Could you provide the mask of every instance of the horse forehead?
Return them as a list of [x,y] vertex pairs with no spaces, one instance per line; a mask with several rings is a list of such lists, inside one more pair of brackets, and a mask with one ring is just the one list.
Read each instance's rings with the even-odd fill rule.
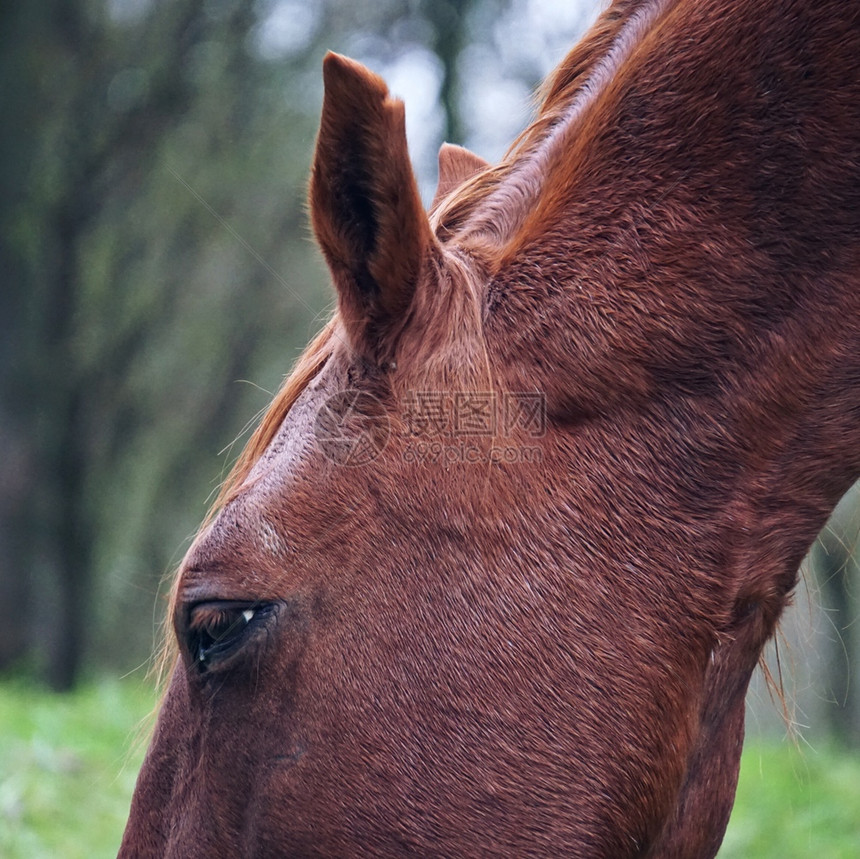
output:
[[284,514],[287,499],[291,493],[308,491],[308,485],[313,483],[308,466],[316,451],[315,426],[320,407],[338,388],[337,379],[323,371],[297,398],[266,448],[232,498],[222,509],[192,547],[184,565],[190,577],[196,570],[231,569],[263,572],[269,564],[283,560],[291,551],[290,529],[285,527]]
[[338,374],[327,367],[312,380],[296,399],[258,461],[250,471],[239,492],[248,497],[265,497],[282,492],[285,483],[295,480],[316,448],[316,427],[320,408],[339,390]]

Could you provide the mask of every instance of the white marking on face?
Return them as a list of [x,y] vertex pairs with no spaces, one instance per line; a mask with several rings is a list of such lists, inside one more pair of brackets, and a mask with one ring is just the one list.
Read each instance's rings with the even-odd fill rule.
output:
[[285,547],[283,540],[269,520],[263,515],[259,523],[258,534],[259,543],[266,552],[271,555],[277,557],[284,553]]

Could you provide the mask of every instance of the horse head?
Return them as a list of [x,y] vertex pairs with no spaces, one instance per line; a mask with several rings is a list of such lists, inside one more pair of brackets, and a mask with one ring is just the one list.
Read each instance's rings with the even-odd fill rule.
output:
[[497,166],[452,146],[440,153],[440,185],[429,215],[422,206],[407,152],[403,107],[375,74],[335,54],[324,60],[325,98],[310,187],[311,220],[337,292],[338,311],[277,397],[178,572],[171,608],[177,655],[150,749],[139,778],[121,856],[713,856],[731,810],[741,748],[746,685],[795,582],[797,566],[836,501],[860,472],[860,322],[857,266],[860,207],[860,23],[847,4],[716,2],[616,2],[552,76],[538,118]]

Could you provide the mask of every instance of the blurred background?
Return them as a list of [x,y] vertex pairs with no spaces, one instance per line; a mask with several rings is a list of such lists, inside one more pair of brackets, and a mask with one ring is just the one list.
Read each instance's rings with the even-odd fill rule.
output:
[[[86,737],[95,717],[111,714],[105,736],[120,744],[154,698],[143,678],[165,607],[166,582],[254,421],[334,304],[327,276],[307,225],[304,195],[322,98],[321,59],[329,48],[354,57],[379,72],[406,102],[410,148],[426,201],[435,189],[437,149],[443,140],[464,144],[491,161],[497,159],[532,115],[531,93],[600,10],[593,0],[48,0],[13,2],[0,7],[0,328],[0,678],[0,854],[36,856],[45,842],[26,828],[34,790],[23,771],[63,773],[62,741],[47,737],[71,719]],[[857,502],[850,494],[814,549],[771,672],[782,675],[791,721],[803,726],[803,735],[846,750],[860,746],[858,631]],[[750,730],[757,736],[784,736],[787,722],[759,680],[751,690]],[[129,791],[136,765],[130,764],[119,789]],[[88,758],[73,750],[71,773]]]

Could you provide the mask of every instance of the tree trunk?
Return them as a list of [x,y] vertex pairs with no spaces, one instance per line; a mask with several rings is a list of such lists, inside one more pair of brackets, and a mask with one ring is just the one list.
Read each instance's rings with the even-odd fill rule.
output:
[[433,49],[443,65],[443,77],[440,94],[446,120],[444,132],[444,138],[447,142],[463,144],[464,140],[464,132],[459,105],[460,95],[460,86],[458,62],[466,36],[466,15],[472,0],[431,0],[424,4],[424,14],[434,29]]

